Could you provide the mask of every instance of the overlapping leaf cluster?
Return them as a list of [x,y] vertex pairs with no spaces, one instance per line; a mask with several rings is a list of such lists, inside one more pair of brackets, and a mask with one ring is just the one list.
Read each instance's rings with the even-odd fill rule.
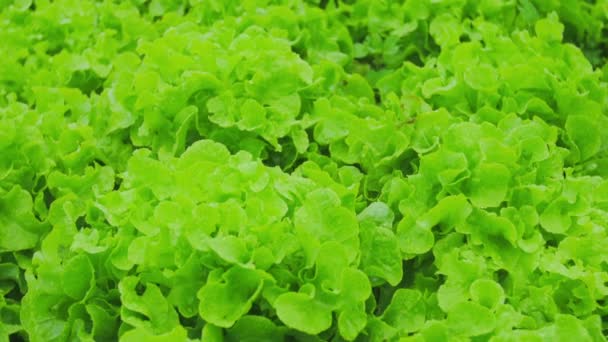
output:
[[563,0],[418,0],[396,1],[212,0],[92,1],[70,0],[0,0],[0,245],[0,341],[283,341],[605,341],[608,325],[608,95],[607,40],[608,2]]

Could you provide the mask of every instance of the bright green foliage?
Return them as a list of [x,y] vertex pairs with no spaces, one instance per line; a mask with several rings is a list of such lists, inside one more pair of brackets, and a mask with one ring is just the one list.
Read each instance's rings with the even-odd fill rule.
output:
[[0,341],[247,341],[581,341],[604,342],[608,333],[608,123],[608,0],[537,0],[0,0]]

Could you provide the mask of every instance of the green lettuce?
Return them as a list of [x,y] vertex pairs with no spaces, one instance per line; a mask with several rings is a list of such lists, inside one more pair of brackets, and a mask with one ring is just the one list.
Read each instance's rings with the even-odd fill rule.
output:
[[128,0],[0,0],[0,243],[0,341],[495,341],[606,341],[608,312],[608,74],[605,33],[608,22],[608,1],[492,0],[405,0],[401,1],[343,0]]

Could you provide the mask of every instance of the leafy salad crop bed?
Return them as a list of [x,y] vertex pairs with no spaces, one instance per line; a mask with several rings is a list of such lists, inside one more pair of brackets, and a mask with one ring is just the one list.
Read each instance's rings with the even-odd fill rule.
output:
[[606,341],[608,319],[608,1],[558,0],[310,0],[0,0],[0,341],[460,341]]

